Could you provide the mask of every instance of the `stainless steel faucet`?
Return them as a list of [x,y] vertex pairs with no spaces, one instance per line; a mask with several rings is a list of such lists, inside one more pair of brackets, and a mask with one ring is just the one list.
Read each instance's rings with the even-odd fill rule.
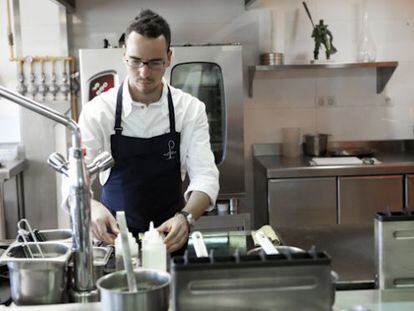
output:
[[[98,170],[103,170],[113,165],[113,160],[108,158],[108,153],[104,157],[98,156],[99,159],[94,161],[90,167],[86,168],[81,147],[81,137],[80,130],[75,121],[65,116],[50,108],[38,103],[33,100],[0,86],[0,96],[58,123],[62,124],[70,130],[71,134],[72,146],[69,150],[69,164],[65,163],[64,169],[69,179],[70,188],[69,195],[69,201],[73,239],[74,265],[74,283],[71,293],[72,300],[78,302],[87,302],[99,300],[99,296],[94,283],[93,266],[93,256],[91,239],[90,235],[91,207],[90,176],[88,168],[94,173]],[[64,162],[64,158],[59,158]]]

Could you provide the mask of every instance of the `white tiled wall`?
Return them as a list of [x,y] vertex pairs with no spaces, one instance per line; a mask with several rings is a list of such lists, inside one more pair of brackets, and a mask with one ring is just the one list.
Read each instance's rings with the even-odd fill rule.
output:
[[[412,113],[414,102],[410,85],[414,80],[410,73],[414,62],[413,46],[414,42],[414,1],[405,0],[387,1],[367,0],[370,30],[377,50],[377,60],[396,60],[400,62],[399,66],[382,94],[376,94],[376,69],[356,69],[321,71],[312,70],[312,75],[299,70],[285,74],[274,74],[264,79],[256,79],[254,83],[254,97],[246,107],[246,120],[252,115],[249,110],[260,109],[255,101],[260,101],[270,110],[269,103],[273,102],[273,111],[275,115],[283,114],[286,105],[299,109],[308,110],[313,98],[315,104],[312,113],[308,114],[309,118],[313,118],[313,122],[303,124],[304,130],[323,131],[333,134],[332,140],[360,140],[405,139],[413,138],[414,117]],[[338,53],[332,56],[337,62],[355,61],[361,24],[362,0],[315,0],[307,2],[315,22],[323,18],[334,35],[334,44],[338,49]],[[261,1],[264,7],[285,11],[286,32],[285,39],[285,58],[287,63],[306,62],[312,57],[313,42],[310,37],[311,25],[300,1],[292,0]],[[336,103],[333,107],[317,105],[319,97],[334,96]],[[268,141],[272,138],[259,135],[259,131],[253,127],[245,130],[256,132],[252,137],[262,136],[261,142]],[[267,125],[272,128],[269,133],[280,131],[281,125],[273,122]],[[289,125],[297,125],[297,120],[289,119]]]

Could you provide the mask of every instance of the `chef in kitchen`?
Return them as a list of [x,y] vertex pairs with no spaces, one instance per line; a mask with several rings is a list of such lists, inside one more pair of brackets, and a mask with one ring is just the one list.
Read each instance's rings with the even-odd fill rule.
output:
[[[209,127],[204,104],[200,100],[169,85],[163,77],[166,68],[170,65],[172,54],[170,47],[171,37],[169,25],[163,17],[150,10],[142,10],[128,26],[125,35],[125,47],[123,60],[127,69],[127,77],[118,88],[114,88],[96,97],[85,105],[79,119],[83,143],[86,150],[86,161],[89,162],[102,151],[110,151],[115,161],[114,167],[100,174],[100,181],[103,187],[101,201],[93,200],[91,204],[92,230],[95,238],[111,244],[119,232],[114,215],[116,211],[125,211],[129,228],[135,236],[139,232],[147,231],[151,220],[159,231],[166,234],[165,243],[169,254],[182,250],[188,240],[189,230],[194,221],[201,216],[208,207],[215,204],[219,189],[218,179],[219,175],[210,146]],[[182,191],[182,181],[186,171],[191,181],[183,196]]]

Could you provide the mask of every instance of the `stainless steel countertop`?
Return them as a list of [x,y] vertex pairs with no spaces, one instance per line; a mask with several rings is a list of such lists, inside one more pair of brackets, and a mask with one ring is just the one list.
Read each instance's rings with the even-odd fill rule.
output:
[[12,178],[24,170],[28,168],[28,163],[27,159],[22,159],[20,160],[15,160],[2,162],[4,166],[0,167],[0,181],[8,180],[8,179]]
[[255,168],[261,171],[268,179],[275,178],[313,177],[343,176],[366,175],[401,174],[414,173],[414,152],[403,152],[399,153],[379,153],[374,157],[383,163],[377,164],[347,165],[327,166],[311,166],[309,163],[312,157],[304,156],[297,158],[287,158],[282,156],[270,155],[254,156],[254,160]]
[[409,311],[414,310],[414,289],[399,289],[397,290],[366,290],[344,291],[337,291],[333,311],[387,311]]
[[[414,310],[414,290],[400,289],[398,290],[366,290],[344,291],[337,291],[333,311],[384,311],[409,311]],[[34,310],[54,310],[58,309],[61,311],[97,311],[103,309],[100,302],[95,303],[88,303],[84,304],[80,303],[61,304],[34,306],[12,306],[8,307],[4,306],[0,306],[0,310],[25,310],[29,311]]]

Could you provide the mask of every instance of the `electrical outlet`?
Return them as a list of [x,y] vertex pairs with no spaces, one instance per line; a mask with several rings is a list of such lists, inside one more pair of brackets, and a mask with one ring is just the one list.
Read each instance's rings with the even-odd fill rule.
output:
[[334,96],[327,96],[326,99],[326,103],[328,107],[331,107],[336,106],[337,102],[336,101],[336,97]]
[[317,96],[316,99],[317,106],[321,107],[325,106],[325,98],[321,96]]
[[390,96],[386,96],[384,102],[384,106],[388,107],[392,107],[394,103],[393,102],[392,98]]

